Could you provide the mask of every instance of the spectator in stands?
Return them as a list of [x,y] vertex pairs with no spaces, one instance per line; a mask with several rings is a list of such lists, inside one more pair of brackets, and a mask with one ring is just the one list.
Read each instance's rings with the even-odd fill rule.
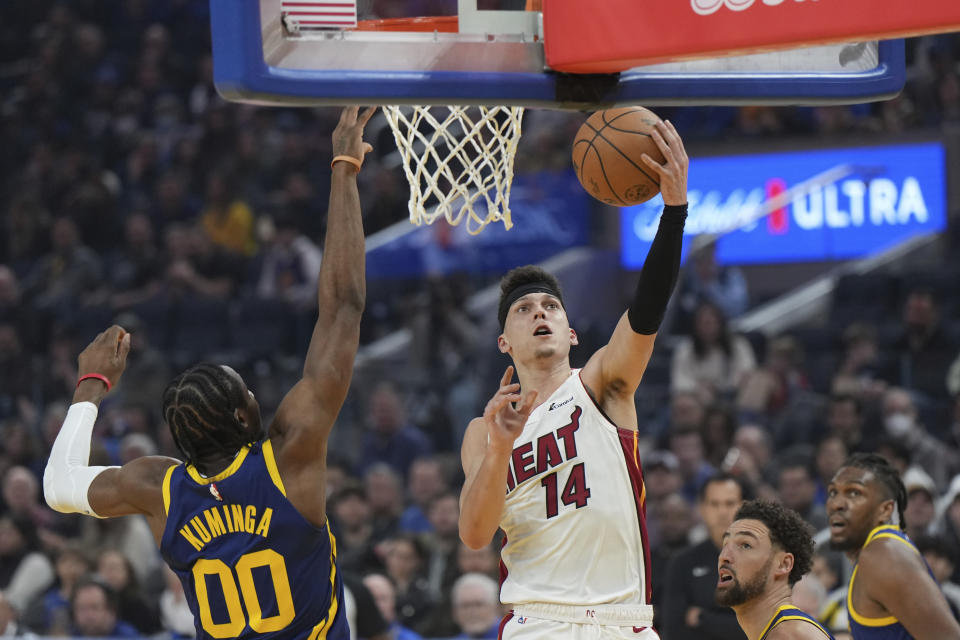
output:
[[947,394],[945,378],[952,359],[957,352],[956,340],[947,333],[941,322],[939,306],[936,293],[932,288],[920,285],[911,288],[907,293],[902,316],[903,328],[898,338],[890,345],[889,354],[884,369],[883,378],[891,384],[921,393],[929,399],[944,400]]
[[850,453],[843,439],[835,434],[827,433],[817,441],[814,457],[814,464],[816,472],[817,488],[817,495],[816,502],[821,505],[826,503],[826,489],[833,477],[843,464]]
[[28,354],[40,351],[45,345],[49,329],[45,315],[35,309],[24,301],[19,280],[16,273],[6,265],[0,264],[0,325],[10,324],[15,327],[22,353]]
[[82,243],[75,223],[70,218],[60,217],[54,223],[51,230],[51,239],[52,251],[43,257],[24,281],[24,290],[33,305],[40,309],[46,309],[67,318],[83,294],[91,292],[102,284],[102,265],[101,260],[94,251]]
[[56,554],[55,569],[57,584],[51,588],[41,597],[33,599],[21,617],[22,623],[36,633],[51,636],[60,636],[68,634],[70,630],[70,598],[77,583],[92,570],[92,565],[81,545],[75,541],[66,545]]
[[738,427],[737,417],[732,407],[723,403],[715,403],[706,408],[703,424],[704,441],[708,462],[715,467],[719,467],[732,444],[734,435]]
[[125,312],[118,316],[115,323],[125,328],[131,335],[131,345],[124,374],[125,384],[113,391],[117,402],[125,406],[153,407],[172,378],[171,366],[164,354],[151,343],[148,328],[140,317],[131,312]]
[[681,491],[688,501],[693,503],[704,482],[716,471],[706,460],[702,433],[698,428],[687,426],[674,426],[668,434],[669,450],[678,460],[678,469],[683,481]]
[[[693,510],[685,498],[677,492],[666,496],[655,508],[648,507],[647,515],[648,539],[651,550],[651,575],[666,576],[671,559],[690,545],[690,532],[695,522]],[[659,629],[663,629],[664,581],[662,577],[652,581],[652,602],[655,614],[654,626]]]
[[[938,518],[934,527],[935,534],[943,539],[951,548],[960,550],[960,474],[952,479],[946,492],[939,501],[937,507]],[[954,571],[951,577],[952,581],[960,584],[960,565]]]
[[720,309],[726,317],[733,318],[743,313],[748,308],[748,294],[746,281],[741,271],[736,267],[719,265],[716,259],[715,242],[713,236],[701,235],[694,240],[694,245],[691,249],[691,258],[682,275],[677,297],[683,310],[690,319],[694,317],[697,306],[704,301],[711,303]]
[[0,589],[4,592],[9,603],[18,611],[24,611],[32,600],[46,591],[53,582],[55,577],[53,566],[44,554],[39,551],[39,540],[33,522],[7,514],[0,517]]
[[856,396],[848,395],[832,395],[829,400],[827,407],[825,425],[827,434],[838,437],[843,443],[849,452],[866,451],[874,451],[878,442],[876,435],[865,432],[864,427],[865,420],[863,404]]
[[98,549],[103,548],[114,549],[122,553],[130,562],[137,581],[141,584],[153,584],[158,582],[161,575],[162,561],[149,526],[144,518],[115,518],[107,519],[83,518],[81,538],[90,548]]
[[453,617],[462,631],[452,640],[494,639],[498,637],[500,618],[499,590],[496,582],[487,576],[479,574],[466,574],[457,579],[452,588]]
[[643,463],[644,485],[646,489],[648,509],[654,509],[663,500],[672,494],[680,492],[683,484],[683,479],[679,472],[679,463],[675,455],[669,451],[657,450],[644,456]]
[[163,256],[157,244],[151,219],[144,213],[137,212],[130,215],[125,222],[124,245],[114,251],[108,262],[108,279],[104,295],[109,297],[110,305],[116,309],[125,309],[147,300],[160,292],[164,266]]
[[718,577],[717,561],[723,535],[745,498],[744,484],[732,476],[721,473],[710,477],[700,490],[699,501],[700,515],[708,531],[708,538],[697,545],[676,553],[670,562],[665,576],[659,578],[666,582],[662,600],[662,613],[663,625],[661,631],[663,640],[695,640],[723,637],[732,640],[745,638],[731,609],[716,605],[714,595]]
[[363,486],[355,481],[349,481],[339,490],[330,496],[328,509],[337,540],[338,553],[337,557],[338,563],[346,571],[362,574],[380,569],[382,564],[374,553],[373,546],[373,528],[369,504]]
[[703,301],[695,307],[691,335],[684,337],[674,350],[671,371],[671,391],[696,391],[702,388],[710,389],[722,396],[730,396],[735,393],[744,379],[756,366],[753,350],[745,338],[731,333],[721,309],[713,302]]
[[903,480],[907,495],[907,503],[904,513],[907,534],[913,541],[933,532],[933,526],[936,515],[935,501],[937,496],[936,487],[932,478],[921,468],[915,466],[907,469],[903,476]]
[[429,503],[435,498],[449,490],[442,463],[438,457],[419,457],[412,462],[408,474],[407,492],[410,499],[410,503],[400,516],[399,526],[401,531],[412,533],[425,533],[431,531],[431,526],[426,514]]
[[383,382],[375,387],[369,401],[368,428],[362,446],[362,456],[358,465],[358,472],[362,474],[368,467],[377,462],[385,462],[394,468],[401,476],[405,477],[413,460],[420,456],[429,455],[432,451],[432,445],[420,429],[407,421],[400,394],[392,383]]
[[747,484],[763,499],[777,498],[771,485],[776,480],[772,464],[773,444],[768,431],[758,424],[744,424],[737,429],[734,435],[733,446],[727,453],[722,464],[722,469],[739,478]]
[[427,550],[426,571],[431,598],[438,599],[448,590],[457,575],[456,554],[460,544],[459,527],[459,497],[450,491],[436,496],[428,505],[427,514],[432,531],[422,537],[423,547]]
[[848,586],[842,578],[845,558],[840,552],[821,549],[814,553],[812,574],[817,576],[825,588],[827,593],[823,606],[817,615],[822,624],[835,635],[838,630],[845,630],[849,629],[846,601]]
[[387,540],[382,544],[386,572],[396,588],[396,598],[397,620],[401,625],[417,629],[419,624],[425,620],[433,603],[424,571],[427,558],[426,551],[421,543],[416,537],[409,535],[401,535]]
[[151,202],[152,206],[151,214],[154,222],[160,228],[164,228],[173,223],[188,223],[196,219],[199,211],[199,205],[191,196],[188,190],[188,180],[181,168],[170,168],[157,181],[154,191],[154,196]]
[[502,541],[496,537],[490,544],[478,549],[472,549],[462,542],[458,544],[456,555],[456,566],[457,574],[478,573],[486,575],[492,579],[499,580],[499,565],[500,557],[499,552]]
[[825,528],[828,524],[824,505],[816,503],[816,484],[815,477],[809,457],[799,453],[789,453],[780,458],[777,489],[783,505],[797,512],[812,527],[815,532]]
[[280,213],[274,217],[274,232],[262,251],[260,270],[257,278],[256,291],[257,297],[266,300],[273,300],[287,303],[298,309],[310,308],[316,305],[316,289],[322,252],[298,227],[296,218],[291,213]]
[[373,531],[372,536],[375,543],[396,535],[399,529],[399,520],[403,505],[403,482],[400,476],[386,463],[376,463],[368,468],[364,476],[364,485]]
[[254,254],[257,248],[254,236],[254,214],[248,204],[238,196],[232,177],[226,171],[220,170],[212,172],[207,178],[205,206],[201,214],[203,228],[208,238],[216,245],[239,255],[250,256]]
[[177,576],[168,566],[164,565],[165,588],[159,597],[159,611],[163,628],[171,632],[174,639],[196,637],[196,630],[193,614],[184,593],[182,584]]
[[922,536],[914,540],[917,548],[922,555],[941,590],[947,600],[954,617],[960,620],[960,585],[950,580],[956,566],[956,551],[947,544],[940,538],[933,536]]
[[120,619],[118,615],[118,601],[115,592],[103,582],[95,579],[84,579],[77,584],[71,597],[71,608],[74,631],[73,636],[81,638],[136,638],[141,636],[129,622]]
[[212,242],[202,229],[196,226],[183,227],[173,224],[167,231],[165,238],[167,254],[166,282],[168,291],[174,298],[179,298],[186,294],[191,294],[204,298],[219,300],[226,300],[238,286],[242,279],[243,264],[240,258]]
[[911,394],[903,389],[891,388],[884,394],[882,402],[882,419],[888,437],[906,448],[912,462],[926,471],[938,485],[944,486],[952,476],[960,470],[960,456],[955,449],[931,435],[918,420],[918,413]]
[[117,615],[122,620],[128,621],[140,632],[144,634],[157,633],[162,629],[158,613],[148,602],[138,585],[131,563],[120,551],[105,549],[98,556],[96,570],[97,576],[112,589],[117,597]]
[[14,517],[25,519],[29,521],[39,530],[52,524],[55,519],[55,514],[39,502],[39,483],[36,475],[26,467],[20,466],[13,466],[7,470],[3,477],[2,493],[7,512]]
[[421,635],[408,628],[403,626],[397,621],[395,594],[393,585],[388,578],[380,574],[369,574],[363,578],[363,583],[370,592],[377,606],[385,621],[389,624],[392,640],[421,640]]
[[24,349],[19,331],[14,323],[0,321],[0,420],[19,416],[22,412],[24,405],[30,402],[36,380],[34,376],[36,369],[29,352]]
[[802,346],[791,336],[781,336],[771,341],[763,365],[748,375],[741,386],[738,396],[738,404],[741,410],[755,416],[775,416],[786,408],[798,393],[809,388],[809,384],[801,367],[803,360]]
[[[48,234],[50,223],[50,215],[41,198],[31,191],[17,195],[9,200],[3,220],[3,232],[0,236],[4,239],[0,250],[1,262],[13,265],[25,265],[42,254],[45,248],[45,238]],[[34,148],[34,154],[38,155],[48,150],[44,145]]]
[[863,323],[853,323],[843,333],[843,343],[844,351],[831,385],[831,390],[834,395],[851,395],[862,401],[874,400],[885,391],[887,384],[877,377],[881,364],[876,331],[873,326]]
[[827,591],[817,577],[807,572],[792,588],[791,603],[798,608],[817,617],[827,602]]

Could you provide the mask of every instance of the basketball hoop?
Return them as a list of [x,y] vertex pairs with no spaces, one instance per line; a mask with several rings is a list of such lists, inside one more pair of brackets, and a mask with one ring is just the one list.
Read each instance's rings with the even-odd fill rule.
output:
[[387,106],[384,110],[403,160],[404,172],[410,184],[409,216],[413,225],[431,224],[443,216],[450,225],[458,225],[466,219],[466,228],[470,234],[478,234],[488,223],[502,221],[507,230],[512,226],[509,204],[514,159],[521,131],[522,107],[470,107],[456,106],[440,107],[418,106],[409,107]]
[[[506,229],[512,228],[509,202],[514,160],[521,131],[523,107],[492,106],[385,106],[384,111],[403,161],[404,171],[410,185],[409,214],[411,222],[416,225],[431,224],[443,216],[450,225],[464,225],[470,234],[477,234],[490,223],[502,221]],[[359,21],[357,31],[456,32],[458,27],[457,16],[442,16]]]

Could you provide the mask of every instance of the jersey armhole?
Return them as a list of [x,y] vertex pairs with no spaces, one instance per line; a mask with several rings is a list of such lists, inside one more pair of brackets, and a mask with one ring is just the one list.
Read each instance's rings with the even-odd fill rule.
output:
[[274,484],[284,497],[287,497],[284,485],[282,481],[276,461],[271,440],[267,439],[264,443],[262,449],[264,456],[264,460],[269,474]]
[[171,499],[170,487],[173,471],[180,465],[172,465],[166,470],[162,484],[162,496],[165,516],[169,516],[169,511]]

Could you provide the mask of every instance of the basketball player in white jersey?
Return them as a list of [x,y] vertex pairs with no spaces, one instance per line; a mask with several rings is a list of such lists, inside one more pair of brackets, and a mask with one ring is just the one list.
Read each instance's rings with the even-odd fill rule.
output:
[[[461,495],[460,535],[467,547],[479,548],[489,543],[499,527],[506,533],[501,564],[501,601],[513,608],[500,625],[500,637],[513,639],[624,637],[655,640],[650,602],[649,552],[645,532],[645,498],[637,446],[637,418],[633,396],[651,355],[655,338],[679,271],[686,201],[688,159],[680,138],[670,122],[658,122],[652,136],[666,158],[663,166],[644,154],[645,169],[659,180],[665,207],[629,310],[620,319],[608,344],[594,353],[582,370],[570,370],[569,351],[578,338],[570,327],[556,278],[535,266],[520,267],[507,274],[501,282],[499,349],[513,358],[483,416],[472,420],[465,434],[461,457],[466,479]],[[520,383],[512,382],[515,367]]]

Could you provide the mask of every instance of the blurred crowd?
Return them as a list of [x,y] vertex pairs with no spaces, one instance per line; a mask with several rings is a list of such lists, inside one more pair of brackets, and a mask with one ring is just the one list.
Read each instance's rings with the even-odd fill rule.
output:
[[[263,108],[225,103],[212,88],[207,3],[188,0],[12,0],[0,12],[0,353],[0,633],[86,636],[193,635],[193,624],[178,583],[163,566],[144,520],[101,520],[56,514],[43,504],[38,480],[76,384],[76,356],[87,340],[114,321],[133,332],[133,346],[124,380],[100,410],[91,464],[120,464],[143,454],[178,454],[157,410],[162,389],[181,368],[202,358],[231,364],[243,374],[269,416],[295,377],[313,320],[329,178],[330,136],[339,110]],[[751,306],[744,276],[705,253],[688,265],[676,296],[675,335],[657,344],[670,365],[643,382],[665,386],[668,405],[643,424],[648,515],[663,640],[740,637],[684,572],[696,577],[738,501],[749,494],[779,499],[822,529],[826,483],[848,452],[879,450],[902,469],[909,494],[907,524],[952,601],[960,608],[960,411],[960,346],[952,320],[957,304],[947,278],[846,283],[852,292],[874,285],[890,298],[880,310],[838,296],[830,325],[773,337],[735,334],[727,322]],[[339,439],[329,464],[329,507],[359,637],[496,637],[499,542],[470,551],[458,540],[459,441],[468,418],[481,410],[487,392],[475,376],[501,365],[476,342],[476,319],[463,306],[469,293],[495,280],[494,275],[435,277],[423,282],[372,283],[361,340],[366,343],[404,327],[413,332],[409,369],[362,375],[335,434]],[[959,38],[946,36],[909,41],[909,87],[892,101],[856,106],[662,109],[689,141],[932,130],[960,119]],[[397,168],[389,132],[381,123],[359,181],[368,235],[406,217],[407,184]],[[530,111],[517,163],[519,172],[563,171],[581,114]],[[839,594],[849,568],[826,549],[804,588],[832,630],[845,626]],[[388,18],[389,2],[373,8]]]

